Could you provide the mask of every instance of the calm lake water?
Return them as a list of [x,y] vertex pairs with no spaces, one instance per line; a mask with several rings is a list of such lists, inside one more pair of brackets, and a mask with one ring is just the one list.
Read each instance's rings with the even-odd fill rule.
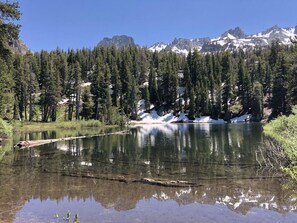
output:
[[[260,124],[225,124],[221,125],[209,124],[172,124],[170,125],[145,125],[132,127],[127,134],[101,136],[51,144],[25,150],[8,150],[0,154],[0,222],[29,223],[52,223],[65,222],[66,212],[71,211],[69,223],[74,221],[74,215],[78,214],[81,223],[103,222],[120,223],[143,223],[204,222],[252,222],[297,222],[297,193],[276,170],[265,166],[265,138]],[[167,181],[187,181],[193,183],[194,187],[168,187],[146,184],[138,181],[145,178]],[[44,132],[17,136],[14,140],[62,137],[57,132]],[[129,181],[121,183],[121,178]],[[0,151],[5,149],[5,145]]]

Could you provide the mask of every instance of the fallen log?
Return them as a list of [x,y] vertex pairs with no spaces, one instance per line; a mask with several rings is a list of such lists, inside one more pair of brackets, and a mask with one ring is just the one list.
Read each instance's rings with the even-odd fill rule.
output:
[[30,148],[46,144],[48,144],[61,141],[66,141],[78,139],[88,138],[101,136],[105,136],[119,134],[128,134],[129,132],[129,130],[124,130],[126,131],[121,131],[117,132],[107,133],[95,135],[89,136],[88,136],[68,137],[55,139],[37,140],[21,141],[17,143],[13,148],[20,149]]
[[[86,178],[103,180],[114,181],[123,182],[128,184],[129,183],[139,183],[153,185],[167,187],[199,187],[204,185],[193,182],[177,180],[156,179],[150,178],[137,178],[121,176],[97,176],[90,174],[82,174],[84,175],[73,173],[61,173],[62,176],[75,177],[79,177]],[[51,172],[45,171],[49,173]]]

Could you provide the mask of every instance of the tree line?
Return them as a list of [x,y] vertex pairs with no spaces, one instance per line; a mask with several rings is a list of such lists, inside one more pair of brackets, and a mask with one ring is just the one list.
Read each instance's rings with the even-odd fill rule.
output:
[[24,55],[9,52],[9,43],[12,39],[17,38],[19,27],[8,21],[19,19],[18,3],[0,3],[1,19],[0,28],[8,32],[0,32],[0,118],[47,122],[61,119],[68,120],[91,119],[100,120],[108,124],[117,124],[125,118],[138,119],[139,100],[144,100],[145,110],[149,111],[152,104],[159,112],[188,113],[189,118],[193,118],[203,115],[208,115],[214,118],[222,118],[229,121],[234,115],[251,114],[254,120],[258,121],[268,114],[270,118],[290,114],[292,106],[296,104],[297,96],[297,50],[295,45],[285,46],[275,42],[268,48],[255,47],[251,52],[241,50],[202,54],[195,50],[189,52],[187,56],[179,55],[172,52],[152,52],[146,48],[142,48],[131,45],[125,48],[107,47],[98,46],[93,49],[70,49],[66,51],[59,49],[52,51],[30,52]]

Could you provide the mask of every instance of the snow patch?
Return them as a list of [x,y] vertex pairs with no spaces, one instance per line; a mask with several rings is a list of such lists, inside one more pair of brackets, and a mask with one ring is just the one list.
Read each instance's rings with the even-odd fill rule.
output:
[[202,116],[198,118],[197,118],[192,122],[197,123],[211,123],[222,124],[226,122],[222,119],[215,120],[215,119],[210,118],[210,116]]
[[242,116],[233,118],[229,121],[231,121],[231,123],[235,123],[246,122],[250,121],[251,115],[244,115]]
[[83,87],[86,87],[91,85],[91,82],[85,82],[87,83],[83,83],[79,86]]
[[222,124],[226,122],[222,119],[215,120],[215,119],[210,118],[210,116],[202,116],[193,120],[189,120],[186,113],[181,113],[177,116],[174,116],[172,113],[166,114],[163,116],[159,116],[155,110],[154,110],[149,113],[139,113],[140,117],[140,121],[135,121],[133,120],[129,123],[136,124],[140,124],[144,123],[151,124],[160,124],[178,122],[183,122],[202,123],[213,123]]

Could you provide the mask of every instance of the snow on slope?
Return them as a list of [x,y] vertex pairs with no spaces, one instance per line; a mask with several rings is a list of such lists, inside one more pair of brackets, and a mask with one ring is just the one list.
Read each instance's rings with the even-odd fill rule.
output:
[[287,45],[292,43],[290,39],[292,36],[297,34],[297,30],[296,27],[292,28],[281,28],[276,25],[264,31],[250,35],[245,35],[242,30],[238,27],[229,30],[224,33],[220,36],[212,39],[208,38],[187,39],[183,38],[175,39],[171,44],[159,43],[155,44],[149,48],[152,51],[158,51],[164,50],[186,55],[191,50],[196,49],[201,52],[205,53],[226,50],[232,50],[240,48],[244,49],[251,49],[256,46],[267,46],[273,42],[277,40],[281,43]]
[[193,120],[189,120],[185,113],[181,113],[179,116],[175,116],[171,113],[167,114],[163,116],[159,116],[155,110],[154,110],[149,113],[142,113],[140,116],[141,121],[135,121],[133,120],[129,122],[132,124],[161,124],[179,122],[183,122],[202,123],[215,123],[220,124],[225,123],[225,121],[221,119],[215,120],[216,119],[212,119],[208,116],[202,116]]

